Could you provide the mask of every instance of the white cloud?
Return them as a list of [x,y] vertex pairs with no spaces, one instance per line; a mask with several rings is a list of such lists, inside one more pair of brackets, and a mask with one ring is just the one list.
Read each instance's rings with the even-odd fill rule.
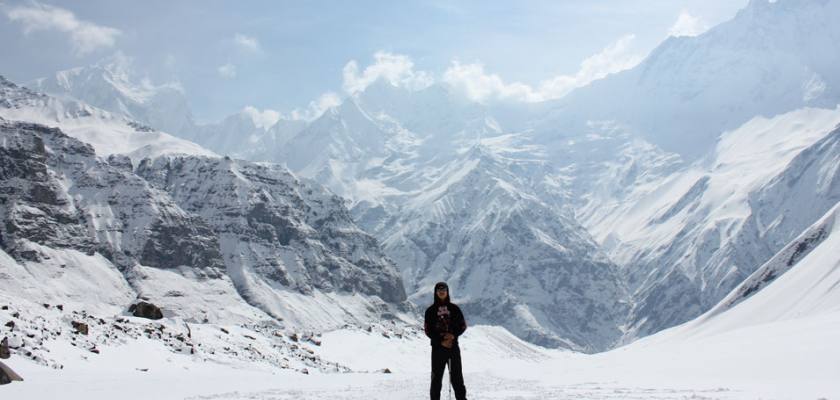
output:
[[687,11],[683,10],[678,17],[676,21],[669,31],[669,36],[679,37],[682,36],[697,36],[709,29],[708,25],[698,17],[695,17],[688,13]]
[[217,71],[220,77],[227,79],[232,79],[236,77],[237,73],[236,66],[230,63],[218,66]]
[[587,58],[581,62],[580,68],[574,75],[561,75],[542,81],[537,88],[520,82],[506,83],[499,75],[486,73],[481,63],[463,64],[456,61],[444,73],[443,81],[460,91],[470,99],[481,102],[489,100],[511,100],[533,102],[559,98],[576,88],[584,86],[594,81],[605,77],[610,74],[622,71],[636,66],[644,57],[634,53],[630,49],[635,36],[630,34],[622,37],[599,52]]
[[589,57],[582,61],[580,68],[575,75],[562,75],[541,82],[539,92],[541,97],[548,99],[560,98],[576,88],[584,86],[592,82],[603,78],[610,74],[626,70],[634,67],[642,61],[644,57],[631,51],[631,46],[636,36],[631,34],[620,38],[606,47],[600,52]]
[[275,125],[279,120],[294,120],[311,121],[316,119],[329,109],[337,106],[341,104],[341,98],[334,92],[326,92],[320,96],[315,100],[311,101],[306,108],[293,110],[287,116],[277,111],[269,109],[261,110],[252,106],[247,106],[243,108],[241,112],[250,118],[256,127],[264,129],[268,129]]
[[251,106],[247,106],[241,111],[251,118],[255,126],[263,129],[267,129],[276,124],[281,119],[281,114],[277,111],[269,109],[261,110]]
[[234,35],[234,43],[241,48],[248,51],[255,52],[261,52],[261,47],[259,42],[256,38],[239,33]]
[[354,59],[347,63],[343,69],[343,89],[350,94],[362,91],[372,83],[379,79],[384,79],[393,85],[413,89],[421,89],[427,87],[433,83],[433,78],[426,72],[414,70],[414,63],[408,56],[380,51],[374,54],[374,63],[368,66],[360,74],[358,64]]
[[175,55],[170,53],[165,56],[164,61],[164,65],[168,68],[172,69],[176,67],[178,63],[178,59]]
[[341,98],[334,92],[327,92],[318,97],[318,99],[311,101],[306,109],[297,109],[291,112],[291,119],[298,120],[306,120],[308,121],[313,120],[319,117],[327,110],[341,104]]
[[465,64],[454,61],[452,65],[444,72],[443,81],[455,89],[460,91],[469,98],[476,101],[483,101],[491,98],[500,99],[509,99],[523,101],[539,101],[539,96],[531,87],[525,84],[517,82],[506,84],[501,77],[495,74],[489,74],[484,71],[484,67],[481,63]]
[[20,6],[11,8],[6,11],[7,17],[11,20],[22,24],[25,33],[42,30],[53,30],[69,34],[69,38],[77,55],[83,55],[101,48],[107,48],[115,46],[116,39],[122,32],[117,29],[99,25],[86,21],[79,20],[73,12],[57,7],[33,2],[26,6]]

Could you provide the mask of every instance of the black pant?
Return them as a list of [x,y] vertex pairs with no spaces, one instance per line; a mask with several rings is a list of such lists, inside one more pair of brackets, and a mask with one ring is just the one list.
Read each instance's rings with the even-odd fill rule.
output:
[[431,400],[439,400],[442,386],[442,380],[447,361],[450,363],[450,379],[455,395],[456,400],[466,400],[466,390],[463,379],[460,350],[456,345],[452,349],[448,349],[437,346],[432,346],[432,371],[430,393]]

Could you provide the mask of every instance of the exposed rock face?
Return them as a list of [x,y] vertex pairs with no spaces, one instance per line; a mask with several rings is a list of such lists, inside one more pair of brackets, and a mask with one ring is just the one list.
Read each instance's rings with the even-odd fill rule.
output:
[[[405,290],[393,263],[385,257],[374,238],[356,227],[341,199],[310,182],[300,181],[282,167],[216,158],[171,156],[142,162],[136,172],[153,185],[167,192],[185,209],[212,223],[213,230],[218,234],[228,271],[243,270],[232,274],[253,273],[270,284],[309,294],[316,291],[355,293],[378,296],[387,302],[398,303],[406,299]],[[235,279],[243,293],[254,293],[246,279]]]
[[[253,306],[279,318],[297,317],[294,322],[306,322],[311,309],[288,307],[290,301],[319,303],[330,319],[316,318],[320,328],[393,314],[393,307],[405,300],[405,290],[392,262],[385,257],[374,238],[357,229],[341,199],[312,183],[299,181],[282,167],[233,162],[228,159],[186,156],[146,160],[135,174],[128,158],[114,154],[105,160],[98,158],[92,147],[68,136],[58,129],[30,123],[0,120],[0,248],[19,262],[55,264],[59,271],[67,265],[77,272],[77,258],[56,260],[52,250],[73,251],[91,257],[105,257],[101,268],[110,268],[134,290],[119,296],[148,295],[163,302],[163,306],[183,316],[204,320],[208,314],[229,315],[228,308],[240,314],[255,315],[253,311],[243,311]],[[340,305],[341,301],[359,302],[358,312],[349,312]],[[282,297],[286,303],[270,300]]]
[[290,167],[353,199],[353,214],[360,225],[381,240],[386,253],[398,263],[412,303],[423,308],[429,303],[434,282],[448,280],[456,302],[461,305],[472,323],[501,325],[523,339],[543,345],[593,351],[609,348],[623,335],[620,329],[630,303],[616,266],[610,262],[571,214],[561,182],[565,179],[526,134],[505,134],[486,109],[475,104],[465,104],[439,85],[413,93],[380,81],[358,96],[331,110],[288,141],[279,155]]
[[206,276],[218,276],[224,267],[218,248],[218,241],[205,222],[181,210],[168,197],[157,191],[131,172],[111,165],[98,159],[90,146],[64,135],[60,130],[35,124],[12,122],[0,122],[5,145],[0,148],[0,213],[4,222],[0,228],[1,243],[11,255],[36,262],[40,256],[28,243],[54,248],[70,248],[89,254],[96,252],[106,255],[118,268],[129,269],[136,263],[159,268],[194,267]]

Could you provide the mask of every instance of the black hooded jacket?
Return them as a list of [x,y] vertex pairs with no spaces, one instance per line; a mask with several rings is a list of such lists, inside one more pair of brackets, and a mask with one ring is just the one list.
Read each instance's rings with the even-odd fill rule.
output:
[[446,333],[450,333],[456,338],[453,342],[453,348],[458,348],[458,338],[468,328],[463,314],[458,306],[449,302],[449,293],[445,300],[441,301],[435,297],[435,303],[425,310],[424,327],[425,334],[430,338],[431,344],[434,347],[444,348],[441,343]]

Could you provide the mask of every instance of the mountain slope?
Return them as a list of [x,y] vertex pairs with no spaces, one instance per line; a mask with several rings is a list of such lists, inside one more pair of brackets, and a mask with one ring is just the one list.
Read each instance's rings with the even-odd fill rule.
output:
[[[3,272],[9,287],[35,301],[44,296],[91,306],[125,307],[135,297],[151,298],[168,313],[185,318],[231,322],[278,319],[294,327],[320,329],[396,317],[405,311],[405,291],[393,265],[382,253],[376,240],[355,227],[342,201],[312,182],[301,182],[282,167],[231,161],[217,157],[163,156],[186,148],[213,155],[201,147],[152,130],[77,101],[61,101],[3,81],[0,109],[3,116],[51,122],[82,137],[99,139],[97,149],[64,134],[61,130],[27,122],[1,120],[3,139],[2,181],[3,187],[1,244],[10,261]],[[63,284],[50,287],[62,276],[70,277]],[[88,281],[104,284],[97,291]],[[188,186],[202,197],[183,191]],[[178,188],[167,186],[178,180]]]
[[53,76],[36,80],[29,86],[34,90],[63,98],[72,98],[113,113],[124,116],[159,130],[182,137],[194,131],[195,125],[182,88],[176,83],[154,85],[147,79],[142,79],[134,72],[131,59],[119,53],[114,56],[107,58],[92,66],[76,68],[58,72]]
[[[132,173],[129,160],[113,156],[107,161],[97,158],[92,147],[67,136],[57,129],[27,123],[2,121],[0,126],[3,139],[1,172],[3,191],[0,213],[3,222],[0,234],[3,251],[15,260],[3,266],[5,278],[4,289],[34,301],[41,299],[82,304],[94,310],[109,307],[124,308],[138,296],[152,297],[170,313],[192,318],[237,321],[260,317],[261,313],[242,302],[232,284],[224,275],[224,262],[218,249],[218,240],[204,221],[182,210],[163,194]],[[194,290],[175,289],[181,283]]]
[[338,326],[349,321],[360,323],[396,312],[389,306],[405,301],[405,291],[393,264],[382,253],[376,240],[356,227],[341,200],[316,184],[300,181],[284,168],[269,164],[256,164],[228,159],[179,156],[170,156],[144,161],[136,172],[154,186],[169,193],[179,205],[209,222],[217,235],[228,273],[245,299],[274,316],[291,321],[294,325],[325,328]]
[[424,188],[420,194],[409,199],[397,217],[375,232],[384,238],[385,249],[402,268],[405,281],[412,284],[412,300],[417,304],[427,304],[435,281],[447,280],[456,299],[474,323],[490,324],[503,326],[519,337],[541,345],[595,351],[611,347],[622,333],[617,326],[626,313],[626,293],[617,273],[617,268],[602,254],[586,232],[558,207],[551,205],[521,177],[524,171],[547,169],[545,163],[504,158],[477,147],[451,163],[439,181]]
[[17,120],[31,122],[61,128],[63,132],[84,142],[91,144],[100,156],[115,154],[131,154],[135,161],[145,157],[152,157],[163,154],[180,153],[214,156],[214,153],[196,144],[153,129],[127,117],[102,110],[74,99],[62,99],[36,92],[13,83],[0,76],[0,116],[8,120]]
[[325,114],[287,142],[277,161],[283,160],[292,170],[314,179],[348,199],[358,224],[381,240],[386,252],[399,266],[411,301],[418,306],[426,306],[432,284],[447,279],[456,299],[475,322],[503,325],[520,337],[539,344],[594,351],[611,346],[622,333],[619,327],[627,308],[626,293],[616,273],[616,267],[599,252],[589,236],[569,214],[559,172],[551,168],[539,146],[532,145],[527,134],[505,132],[480,105],[465,103],[438,85],[414,93],[381,81]]
[[756,116],[772,116],[804,107],[833,107],[840,102],[840,73],[836,67],[840,62],[840,31],[832,18],[840,13],[840,2],[835,0],[779,1],[753,0],[731,20],[721,24],[696,37],[670,37],[658,47],[637,67],[608,77],[576,90],[557,102],[539,129],[546,136],[556,136],[557,132],[583,131],[588,121],[613,121],[625,125],[635,133],[667,151],[676,152],[692,160],[711,150],[719,134],[737,127]]
[[722,137],[715,152],[703,159],[674,173],[662,181],[635,187],[621,207],[603,210],[604,214],[584,222],[601,242],[609,243],[611,257],[623,267],[637,302],[630,320],[630,336],[642,336],[688,320],[710,308],[806,227],[835,204],[840,195],[839,131],[835,128],[840,122],[840,110],[803,109],[769,119],[757,118]]

